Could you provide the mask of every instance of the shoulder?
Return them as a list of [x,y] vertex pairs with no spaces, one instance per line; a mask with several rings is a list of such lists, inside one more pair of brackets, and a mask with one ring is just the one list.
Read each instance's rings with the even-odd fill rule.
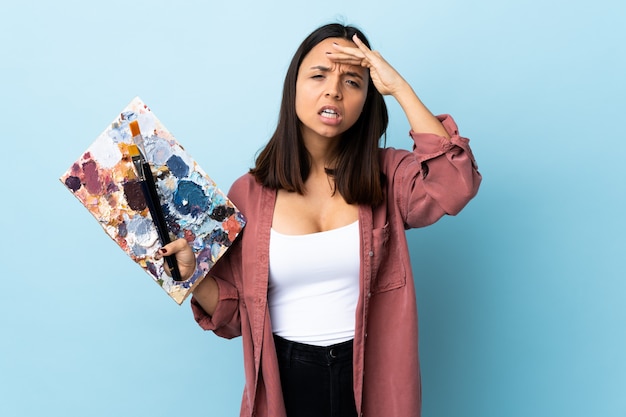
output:
[[260,196],[264,189],[264,187],[258,182],[254,176],[249,173],[246,173],[237,179],[232,185],[228,193],[229,198],[237,207],[243,206],[247,201],[252,201]]
[[253,175],[249,173],[246,173],[235,180],[231,187],[230,192],[232,192],[241,189],[245,189],[256,186],[260,186]]
[[379,161],[382,172],[386,175],[392,175],[403,162],[405,163],[408,161],[415,160],[415,156],[411,151],[403,149],[398,149],[389,147],[387,148],[381,148],[379,155]]

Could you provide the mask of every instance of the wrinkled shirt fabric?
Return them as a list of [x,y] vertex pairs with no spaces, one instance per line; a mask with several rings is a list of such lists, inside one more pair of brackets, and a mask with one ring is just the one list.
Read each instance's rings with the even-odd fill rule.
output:
[[[455,121],[448,115],[438,116],[451,138],[409,132],[414,144],[412,151],[389,148],[380,150],[381,169],[385,176],[385,202],[376,207],[360,206],[358,213],[361,240],[360,261],[360,291],[355,320],[353,371],[353,387],[358,414],[365,417],[419,417],[421,413],[421,387],[418,351],[418,324],[416,298],[405,230],[430,225],[443,216],[457,214],[477,193],[481,178],[467,138],[460,137]],[[190,302],[196,322],[204,329],[226,338],[242,337],[245,381],[240,417],[286,417],[267,301],[269,245],[276,191],[263,187],[249,173],[235,181],[228,196],[247,218],[247,225],[229,250],[211,270],[210,275],[216,279],[219,290],[219,302],[213,315],[209,316],[193,296]]]

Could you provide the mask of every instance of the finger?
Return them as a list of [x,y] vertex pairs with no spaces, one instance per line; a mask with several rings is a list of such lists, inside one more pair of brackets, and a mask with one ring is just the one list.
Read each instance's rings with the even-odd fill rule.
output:
[[154,256],[157,261],[161,259],[165,256],[175,256],[179,252],[183,250],[187,245],[185,239],[180,238],[168,244],[157,250]]
[[[169,250],[165,247],[164,247],[157,250],[154,256],[155,261],[156,260],[160,260],[164,258],[164,256],[168,256],[172,254],[171,249]],[[169,263],[163,261],[162,265],[166,274],[167,275],[171,277],[171,273],[167,264]]]
[[[175,257],[178,262],[178,268],[181,276],[187,279],[193,275],[196,267],[196,259],[189,245],[185,239],[180,238],[164,246],[157,251],[154,258],[158,260],[164,257]],[[163,262],[162,264],[164,271],[168,276],[172,276],[167,262]]]
[[367,61],[367,65],[363,64],[363,66],[367,66],[368,68],[377,67],[384,65],[388,65],[384,59],[378,51],[373,51],[359,39],[356,33],[353,37],[353,40],[364,57],[363,62]]
[[330,60],[337,63],[355,66],[365,67],[369,68],[371,65],[370,61],[357,48],[343,47],[339,45],[333,45],[337,48],[337,52],[327,52],[326,55]]
[[367,60],[347,56],[343,56],[335,54],[330,55],[330,54],[326,56],[333,62],[352,66],[363,66],[364,62],[367,62]]
[[168,256],[173,255],[181,251],[187,247],[188,243],[184,238],[179,238],[162,247],[159,251],[160,255]]
[[360,39],[357,35],[358,34],[354,34],[352,38],[353,41],[359,50],[363,53],[365,57],[368,57],[371,52],[372,52],[370,48],[367,47]]
[[363,59],[365,58],[364,54],[358,48],[352,47],[343,46],[333,42],[333,47],[337,52],[329,52],[326,54],[333,56],[341,57],[342,58]]

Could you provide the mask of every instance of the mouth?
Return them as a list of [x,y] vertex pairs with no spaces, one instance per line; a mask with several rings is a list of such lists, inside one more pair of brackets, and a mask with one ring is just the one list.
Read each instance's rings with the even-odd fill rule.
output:
[[324,107],[318,114],[323,117],[329,119],[338,119],[340,116],[338,109],[333,107]]

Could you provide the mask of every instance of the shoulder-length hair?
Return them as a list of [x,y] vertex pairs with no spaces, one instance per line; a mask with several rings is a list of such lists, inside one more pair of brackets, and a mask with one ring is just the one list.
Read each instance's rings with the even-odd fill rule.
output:
[[[250,171],[261,184],[271,189],[283,189],[301,194],[306,192],[304,184],[310,172],[310,156],[304,144],[300,128],[301,124],[295,110],[296,83],[299,69],[304,58],[317,44],[328,38],[343,38],[351,41],[354,33],[369,47],[369,42],[361,31],[354,27],[337,24],[328,24],[313,31],[301,44],[294,55],[286,73],[278,122],[276,129],[266,146],[258,154],[255,165]],[[383,182],[379,160],[379,141],[386,131],[388,120],[388,113],[383,97],[374,86],[369,76],[368,92],[363,110],[358,120],[341,136],[332,170],[326,171],[334,177],[335,188],[349,204],[359,204],[375,206],[383,201]]]

